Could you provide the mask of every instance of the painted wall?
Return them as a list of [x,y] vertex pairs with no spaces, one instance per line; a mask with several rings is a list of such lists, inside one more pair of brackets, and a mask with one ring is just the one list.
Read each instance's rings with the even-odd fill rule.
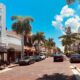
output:
[[0,42],[3,43],[7,43],[6,40],[6,8],[4,4],[0,3]]
[[7,36],[7,40],[8,44],[11,43],[9,44],[21,45],[21,39],[16,38],[11,36]]

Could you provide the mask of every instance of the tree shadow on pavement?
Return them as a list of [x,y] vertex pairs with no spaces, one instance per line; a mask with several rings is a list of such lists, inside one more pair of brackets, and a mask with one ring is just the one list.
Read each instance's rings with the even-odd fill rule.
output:
[[35,80],[76,80],[75,76],[74,75],[70,76],[58,73],[54,73],[56,74],[48,75],[46,74],[41,77]]

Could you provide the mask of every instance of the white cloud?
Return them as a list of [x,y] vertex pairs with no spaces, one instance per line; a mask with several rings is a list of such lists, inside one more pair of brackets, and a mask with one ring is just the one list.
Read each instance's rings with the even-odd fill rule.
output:
[[55,17],[56,21],[61,22],[63,21],[63,19],[61,15],[56,15]]
[[63,31],[62,30],[63,35],[65,35],[67,34]]
[[77,32],[80,25],[80,21],[79,23],[80,18],[77,16],[70,18],[65,22],[65,25],[66,27],[70,26],[72,30],[72,32]]
[[52,21],[52,26],[53,26],[60,29],[61,31],[63,28],[63,24],[60,22],[56,21]]
[[[79,16],[75,14],[75,10],[71,8],[70,9],[68,5],[65,5],[60,12],[60,14],[55,16],[55,20],[52,21],[52,26],[56,27],[58,30],[59,28],[64,35],[65,33],[63,25],[67,27],[70,26],[73,32],[79,31],[78,30],[79,25],[80,27],[80,22],[79,24],[80,20]],[[68,18],[69,19],[65,22],[63,22],[64,18]]]
[[52,26],[56,27],[57,26],[57,22],[56,21],[52,21]]
[[74,15],[75,18],[79,21],[80,21],[80,17],[78,15]]
[[62,49],[60,50],[64,52],[64,46],[59,46],[59,48]]
[[66,26],[70,26],[74,28],[74,27],[78,27],[79,25],[79,23],[77,19],[75,18],[69,18],[65,23]]
[[68,5],[67,5],[63,7],[60,13],[63,17],[66,17],[73,16],[75,12],[73,9],[68,7]]

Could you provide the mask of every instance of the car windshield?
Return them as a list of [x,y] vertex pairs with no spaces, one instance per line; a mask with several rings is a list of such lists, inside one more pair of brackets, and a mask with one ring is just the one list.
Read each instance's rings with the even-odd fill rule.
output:
[[23,58],[25,59],[29,59],[31,57],[27,56],[25,57]]
[[61,54],[60,54],[57,53],[52,55],[56,56],[62,56],[62,54]]
[[70,56],[72,57],[80,57],[80,54],[74,54],[72,55]]

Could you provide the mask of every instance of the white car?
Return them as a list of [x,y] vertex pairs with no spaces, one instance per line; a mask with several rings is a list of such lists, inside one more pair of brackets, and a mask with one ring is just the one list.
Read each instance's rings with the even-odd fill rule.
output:
[[40,54],[40,57],[42,60],[46,58],[46,56],[42,54]]

